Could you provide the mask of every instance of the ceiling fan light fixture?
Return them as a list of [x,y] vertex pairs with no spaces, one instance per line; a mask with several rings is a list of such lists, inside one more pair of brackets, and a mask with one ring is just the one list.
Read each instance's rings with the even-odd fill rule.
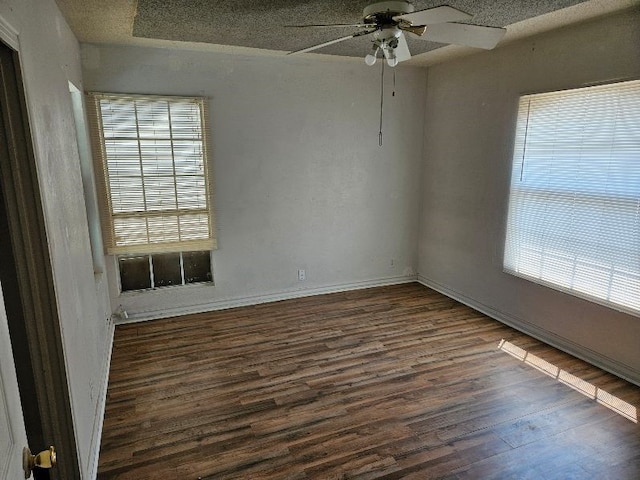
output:
[[377,55],[380,49],[378,45],[374,43],[371,52],[365,56],[365,61],[366,65],[371,66],[375,64],[377,59]]
[[396,54],[395,49],[398,45],[397,41],[394,37],[391,41],[383,41],[381,46],[383,53],[388,65],[391,67],[395,67],[399,62],[398,58]]

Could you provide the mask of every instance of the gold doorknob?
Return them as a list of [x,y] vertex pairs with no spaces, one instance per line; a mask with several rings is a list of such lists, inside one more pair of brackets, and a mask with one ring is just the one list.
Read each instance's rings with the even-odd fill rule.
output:
[[36,468],[50,469],[56,465],[56,454],[54,446],[49,446],[51,447],[47,450],[42,451],[36,455],[33,455],[28,447],[23,447],[23,469],[25,473],[25,479],[30,478],[33,469]]

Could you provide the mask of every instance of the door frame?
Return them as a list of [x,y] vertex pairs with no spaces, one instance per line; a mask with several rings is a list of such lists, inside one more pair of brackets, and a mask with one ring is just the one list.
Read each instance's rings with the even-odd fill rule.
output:
[[80,473],[65,362],[63,342],[42,202],[37,172],[37,167],[29,124],[29,116],[20,64],[18,34],[0,17],[0,35],[2,54],[0,58],[0,108],[2,128],[0,146],[4,151],[0,158],[0,176],[10,236],[10,248],[4,254],[11,256],[15,282],[2,281],[10,335],[28,441],[34,454],[55,444],[59,463],[52,471],[38,470],[34,472],[35,479],[80,479]]

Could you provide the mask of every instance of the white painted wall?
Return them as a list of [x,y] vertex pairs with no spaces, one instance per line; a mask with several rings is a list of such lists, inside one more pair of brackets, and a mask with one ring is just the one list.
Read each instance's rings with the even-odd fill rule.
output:
[[[113,306],[122,304],[132,319],[149,318],[361,286],[408,281],[416,278],[419,196],[422,154],[425,71],[409,67],[397,69],[396,96],[392,97],[392,71],[387,67],[383,148],[378,145],[380,90],[380,66],[369,68],[362,61],[346,62],[315,61],[299,57],[246,57],[184,50],[82,45],[85,88],[96,91],[207,96],[210,100],[212,143],[218,249],[213,254],[215,287],[187,286],[117,296],[113,256],[108,261]],[[301,283],[297,278],[297,269],[306,269],[307,280]]]
[[[19,48],[39,178],[63,338],[64,348],[78,452],[83,478],[93,478],[100,434],[103,408],[101,403],[105,396],[107,370],[113,327],[107,323],[110,311],[106,279],[104,275],[94,276],[85,206],[69,88],[69,82],[82,87],[79,46],[53,0],[7,0],[0,3],[0,17],[18,34]],[[32,450],[47,447],[33,445]]]
[[421,281],[494,316],[626,377],[640,384],[640,319],[502,273],[502,259],[513,141],[519,94],[548,91],[640,76],[640,9],[636,9],[621,14],[542,35],[486,53],[430,68],[428,72],[428,90],[426,103],[423,202],[419,248],[419,277]]

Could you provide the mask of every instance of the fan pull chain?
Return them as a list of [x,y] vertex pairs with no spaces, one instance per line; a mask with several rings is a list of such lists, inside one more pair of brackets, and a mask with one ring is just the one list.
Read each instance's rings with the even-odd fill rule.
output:
[[396,83],[396,71],[394,68],[393,73],[393,89],[392,96],[395,97]]
[[383,113],[384,91],[384,79],[385,61],[381,62],[382,66],[381,75],[381,86],[380,109],[380,114],[379,137],[379,146],[383,146],[383,135],[382,131],[383,119]]

